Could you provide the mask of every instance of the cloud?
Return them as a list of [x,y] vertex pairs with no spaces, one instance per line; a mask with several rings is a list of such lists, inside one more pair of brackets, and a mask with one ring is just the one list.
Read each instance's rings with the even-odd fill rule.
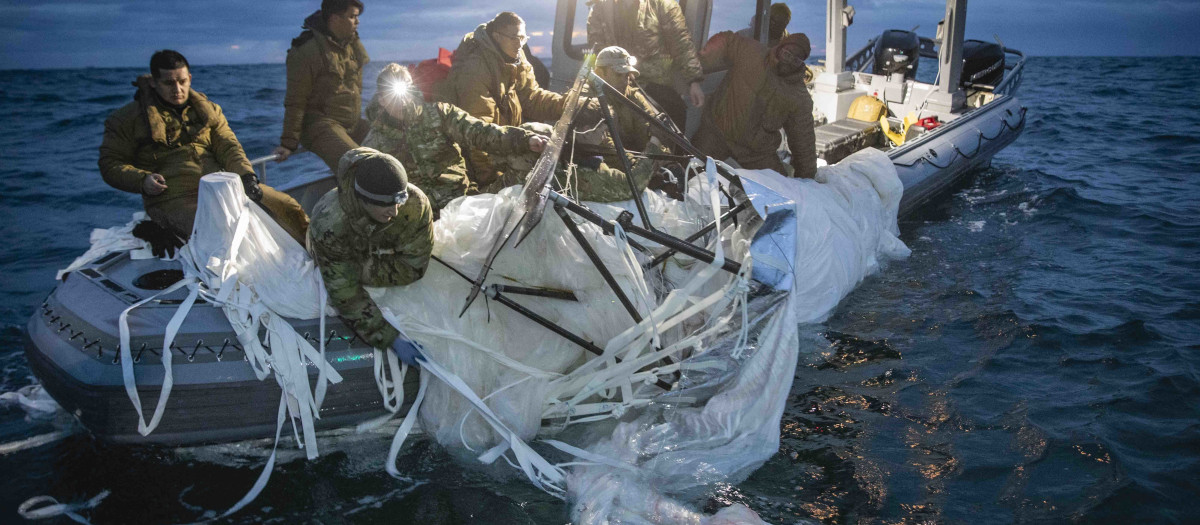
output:
[[[0,69],[142,66],[154,50],[173,47],[197,64],[219,64],[281,62],[305,17],[319,7],[319,0],[164,2],[155,0],[0,0]],[[1011,46],[1035,55],[1064,54],[1107,55],[1200,54],[1200,40],[1175,37],[1192,33],[1200,21],[1200,3],[1177,0],[1151,0],[1132,2],[1121,0],[1006,0],[1002,2],[973,2],[968,9],[968,37],[989,39],[996,32]],[[494,2],[490,0],[368,0],[359,31],[375,60],[413,60],[435,56],[437,47],[455,48],[462,36],[503,9],[512,9],[527,19],[533,47],[550,50],[556,0]],[[850,51],[886,29],[920,26],[919,33],[930,34],[944,13],[945,0],[850,0],[858,14],[848,33]],[[825,1],[816,0],[788,0],[794,14],[789,30],[810,34],[816,47],[823,47]],[[741,0],[716,0],[712,30],[745,27],[754,3]]]

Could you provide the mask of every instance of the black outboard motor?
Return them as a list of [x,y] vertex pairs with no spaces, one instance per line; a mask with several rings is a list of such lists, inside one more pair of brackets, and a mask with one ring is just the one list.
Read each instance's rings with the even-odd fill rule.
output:
[[963,44],[963,66],[959,85],[979,85],[994,86],[1001,81],[1004,75],[1005,53],[1002,46],[996,43],[974,40],[966,40]]
[[874,52],[874,74],[889,76],[893,73],[902,72],[906,79],[914,79],[919,61],[920,40],[915,32],[903,30],[886,30],[876,41]]

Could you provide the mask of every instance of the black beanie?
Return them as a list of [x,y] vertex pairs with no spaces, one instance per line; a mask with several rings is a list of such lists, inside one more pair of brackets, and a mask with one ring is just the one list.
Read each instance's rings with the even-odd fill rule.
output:
[[369,203],[381,206],[403,203],[407,196],[407,177],[405,169],[399,161],[390,155],[382,154],[369,156],[355,164],[355,189],[358,196]]

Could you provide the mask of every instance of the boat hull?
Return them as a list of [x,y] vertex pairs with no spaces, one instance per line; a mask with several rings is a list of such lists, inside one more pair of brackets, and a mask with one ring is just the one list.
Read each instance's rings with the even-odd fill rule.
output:
[[972,171],[989,165],[994,155],[1015,140],[1024,131],[1026,110],[1015,97],[1003,96],[982,107],[970,111],[924,135],[889,152],[904,188],[899,210],[899,217],[906,217],[957,185]]
[[[173,386],[161,422],[153,432],[144,436],[138,432],[138,416],[125,389],[118,349],[117,317],[133,302],[154,292],[127,285],[128,276],[160,270],[170,261],[133,261],[123,254],[72,273],[44,302],[28,323],[25,350],[30,367],[53,398],[94,436],[108,442],[179,446],[270,437],[275,433],[281,390],[274,378],[257,379],[221,310],[205,303],[194,306],[170,350],[173,360]],[[342,382],[329,387],[316,424],[317,430],[344,427],[386,414],[374,377],[374,351],[332,317],[326,325],[327,359],[343,378]],[[176,310],[178,299],[173,294],[130,311],[131,351],[135,378],[145,417],[151,418],[165,378],[162,362],[163,328]],[[293,326],[316,346],[319,320],[292,320]],[[406,399],[414,399],[419,374],[409,373],[405,383]],[[310,383],[316,385],[316,366],[310,366]]]

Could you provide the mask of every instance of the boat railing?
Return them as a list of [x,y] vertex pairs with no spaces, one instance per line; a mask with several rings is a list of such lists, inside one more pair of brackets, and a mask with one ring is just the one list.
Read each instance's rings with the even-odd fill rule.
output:
[[267,163],[270,161],[275,161],[278,157],[273,153],[269,155],[256,158],[249,161],[257,173],[257,176],[260,182],[265,183],[267,182]]
[[1018,50],[1005,47],[1004,49],[1005,53],[1017,56],[1018,60],[1014,63],[1010,64],[1006,63],[1005,69],[1007,70],[1002,80],[994,88],[993,93],[997,95],[1013,95],[1019,87],[1023,76],[1023,68],[1025,63],[1026,57],[1023,53]]
[[874,49],[878,36],[868,41],[865,46],[845,60],[845,71],[861,72],[865,72],[868,65],[872,63],[874,56]]

